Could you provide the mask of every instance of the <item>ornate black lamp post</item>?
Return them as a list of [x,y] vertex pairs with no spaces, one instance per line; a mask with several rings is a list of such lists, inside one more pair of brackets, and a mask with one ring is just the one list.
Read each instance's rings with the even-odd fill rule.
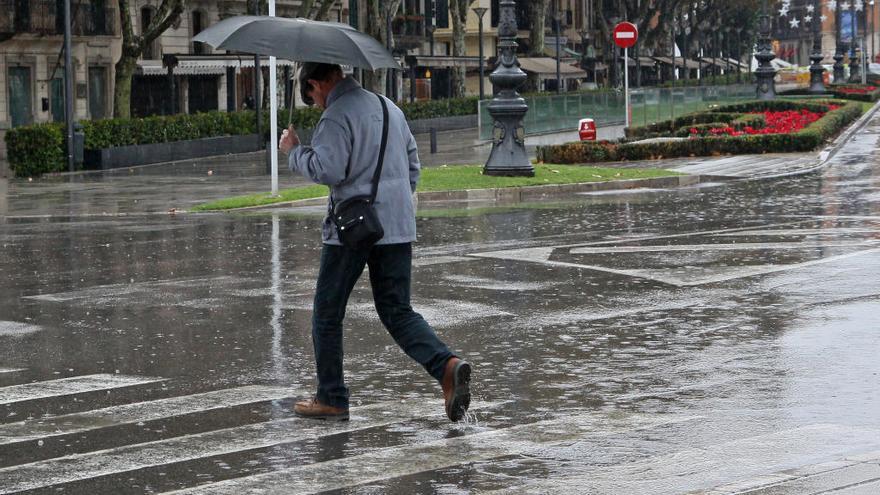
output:
[[812,64],[810,68],[811,79],[810,80],[810,92],[820,94],[825,92],[823,77],[825,69],[821,64],[823,57],[822,51],[821,28],[821,4],[820,0],[814,0],[814,16],[812,20],[813,34],[813,45],[810,57]]
[[859,63],[859,22],[856,16],[856,3],[852,2],[849,7],[849,24],[851,29],[852,39],[849,45],[849,82],[854,83],[858,83],[862,81],[861,67]]
[[850,47],[850,74],[849,83],[861,83],[861,70],[859,58],[860,58],[858,36],[858,26],[857,13],[854,1],[850,5],[851,42]]
[[488,10],[486,7],[477,7],[472,9],[477,14],[479,23],[478,32],[479,54],[479,92],[480,100],[484,100],[484,59],[483,36],[483,17]]
[[527,79],[527,75],[518,67],[516,56],[516,44],[517,29],[514,0],[500,0],[498,34],[500,41],[498,45],[498,65],[489,78],[499,91],[487,107],[494,120],[493,143],[489,158],[483,170],[484,175],[505,176],[534,176],[534,168],[529,161],[524,144],[525,135],[522,120],[528,109],[528,105],[516,90]]
[[845,55],[845,47],[842,38],[842,14],[841,9],[835,9],[835,54],[832,58],[836,61],[833,66],[833,84],[841,84],[845,82],[845,68],[843,62]]
[[776,69],[773,68],[771,62],[776,56],[772,51],[771,42],[770,38],[771,34],[770,18],[768,13],[767,0],[763,0],[762,11],[759,21],[760,36],[758,44],[758,53],[754,56],[759,61],[759,65],[755,72],[757,83],[756,95],[758,99],[765,100],[770,100],[776,97],[775,82]]

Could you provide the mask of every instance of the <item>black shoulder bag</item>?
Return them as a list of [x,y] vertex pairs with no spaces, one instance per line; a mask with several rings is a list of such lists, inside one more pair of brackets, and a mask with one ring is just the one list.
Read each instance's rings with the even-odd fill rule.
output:
[[380,177],[383,165],[388,133],[388,111],[387,106],[383,98],[377,95],[382,106],[383,114],[383,128],[377,166],[372,179],[372,190],[369,196],[363,195],[350,198],[332,207],[332,219],[336,227],[339,239],[347,247],[357,249],[366,249],[371,247],[384,236],[384,231],[374,206],[375,199],[377,195]]

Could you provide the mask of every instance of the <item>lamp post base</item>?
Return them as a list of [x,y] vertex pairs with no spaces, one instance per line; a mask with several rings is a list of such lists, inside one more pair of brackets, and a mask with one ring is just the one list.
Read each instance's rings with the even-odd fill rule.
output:
[[513,101],[501,101],[495,100],[488,108],[495,121],[495,126],[493,130],[493,146],[483,170],[483,175],[498,176],[522,176],[531,177],[535,175],[534,166],[530,163],[524,144],[525,137],[522,125],[522,119],[528,108],[523,99],[519,98]]

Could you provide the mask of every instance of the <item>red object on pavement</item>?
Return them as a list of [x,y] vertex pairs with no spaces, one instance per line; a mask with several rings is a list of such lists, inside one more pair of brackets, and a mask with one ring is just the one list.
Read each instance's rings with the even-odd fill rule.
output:
[[597,131],[596,126],[594,120],[589,118],[585,118],[580,120],[579,125],[579,137],[581,141],[596,141],[597,137]]
[[629,22],[621,22],[614,28],[612,37],[615,44],[621,48],[630,48],[636,44],[638,37],[638,30],[636,26]]

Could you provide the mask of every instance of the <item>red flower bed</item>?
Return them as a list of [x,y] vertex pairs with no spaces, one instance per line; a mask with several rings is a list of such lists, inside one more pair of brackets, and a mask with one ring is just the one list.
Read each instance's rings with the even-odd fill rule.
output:
[[836,88],[836,91],[845,94],[857,94],[861,95],[870,93],[877,90],[877,87],[873,86],[864,86],[862,87],[846,87]]
[[[727,135],[732,136],[774,134],[789,134],[799,131],[824,116],[825,112],[814,112],[804,109],[797,111],[777,111],[749,112],[753,114],[763,114],[766,122],[765,127],[757,129],[750,126],[746,126],[740,130],[732,126],[719,127],[710,129],[702,135],[717,136]],[[700,130],[696,128],[690,128],[691,136],[696,137],[701,135]],[[829,111],[838,109],[840,105],[828,105]]]

